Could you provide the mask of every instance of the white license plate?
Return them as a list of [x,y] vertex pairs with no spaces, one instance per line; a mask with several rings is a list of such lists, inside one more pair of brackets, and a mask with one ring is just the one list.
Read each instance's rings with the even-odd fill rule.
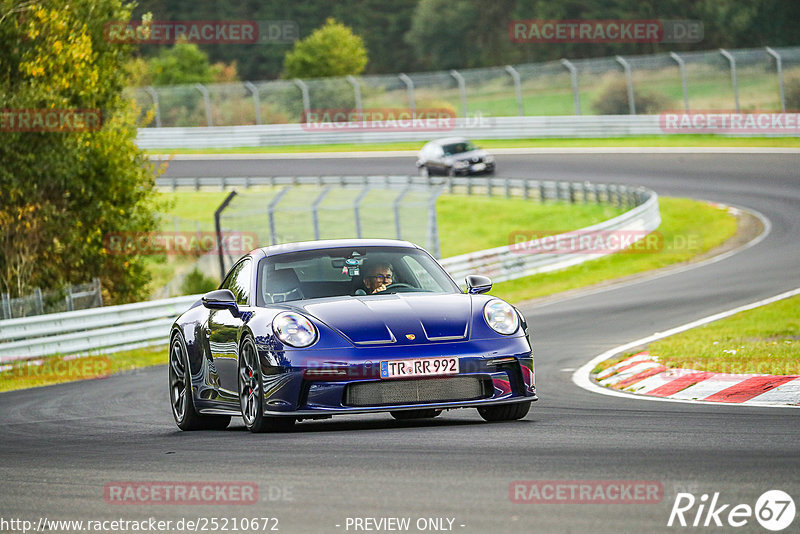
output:
[[475,171],[481,171],[485,170],[486,167],[485,163],[477,163],[472,166],[472,169]]
[[410,378],[424,376],[434,376],[458,374],[459,370],[459,361],[457,357],[435,357],[431,358],[426,358],[402,360],[382,361],[380,366],[381,372],[381,378],[387,379],[396,378]]

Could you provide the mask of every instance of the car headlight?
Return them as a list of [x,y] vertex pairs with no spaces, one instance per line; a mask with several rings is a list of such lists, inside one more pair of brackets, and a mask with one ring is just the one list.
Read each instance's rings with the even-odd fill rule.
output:
[[516,311],[510,304],[498,299],[493,299],[486,303],[484,307],[483,313],[485,321],[492,329],[501,334],[508,335],[515,333],[518,329],[519,325],[519,317]]
[[301,348],[310,346],[317,340],[318,334],[316,327],[305,317],[298,313],[286,311],[279,314],[274,318],[272,323],[273,329],[277,337],[284,343],[297,348]]

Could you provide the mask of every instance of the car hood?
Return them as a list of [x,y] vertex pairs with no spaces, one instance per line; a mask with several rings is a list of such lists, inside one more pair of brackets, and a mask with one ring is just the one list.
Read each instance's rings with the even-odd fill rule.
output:
[[481,159],[485,158],[488,154],[485,150],[481,149],[466,152],[450,155],[452,156],[446,156],[455,160],[464,160]]
[[468,339],[472,310],[472,300],[470,295],[464,294],[428,295],[401,293],[400,294],[378,295],[303,303],[300,307],[303,311],[341,333],[355,345],[400,344],[417,344],[421,342],[455,341]]

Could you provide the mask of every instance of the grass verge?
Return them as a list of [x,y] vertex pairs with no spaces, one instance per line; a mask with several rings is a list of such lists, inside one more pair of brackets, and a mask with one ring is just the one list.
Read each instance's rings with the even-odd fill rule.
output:
[[460,195],[442,195],[437,202],[437,215],[443,258],[486,249],[509,245],[516,232],[535,230],[551,235],[563,231],[576,230],[620,215],[624,210],[615,206],[590,204],[549,203],[541,204],[520,198],[494,198]]
[[92,355],[83,357],[53,355],[37,360],[24,361],[11,364],[0,373],[0,392],[80,380],[105,378],[117,372],[167,363],[167,346],[143,348],[109,354]]
[[[475,140],[476,144],[486,149],[509,148],[550,148],[621,147],[772,147],[795,148],[800,147],[800,139],[796,137],[728,137],[712,135],[678,135],[572,139],[506,139]],[[317,152],[353,152],[419,150],[424,142],[395,142],[393,143],[376,143],[360,144],[350,143],[315,145],[300,145],[195,149],[152,149],[144,151],[150,154],[245,154],[266,153],[271,154]]]
[[800,295],[731,316],[652,343],[649,347],[649,352],[667,367],[736,374],[743,373],[786,375],[800,375]]
[[661,245],[635,252],[618,253],[562,270],[499,283],[494,286],[492,294],[512,302],[518,302],[574,289],[581,288],[691,260],[721,245],[738,231],[736,218],[728,212],[728,208],[710,205],[696,200],[666,197],[659,197],[662,222],[658,230],[662,237]]

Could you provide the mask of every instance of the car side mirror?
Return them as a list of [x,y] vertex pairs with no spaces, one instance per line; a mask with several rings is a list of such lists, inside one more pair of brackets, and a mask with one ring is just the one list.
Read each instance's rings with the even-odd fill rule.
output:
[[207,293],[201,298],[203,306],[209,309],[227,309],[234,317],[238,317],[240,314],[236,299],[236,298],[230,289],[219,289]]
[[490,278],[479,275],[468,275],[465,279],[467,286],[467,292],[470,294],[478,294],[485,293],[491,290],[493,284]]

